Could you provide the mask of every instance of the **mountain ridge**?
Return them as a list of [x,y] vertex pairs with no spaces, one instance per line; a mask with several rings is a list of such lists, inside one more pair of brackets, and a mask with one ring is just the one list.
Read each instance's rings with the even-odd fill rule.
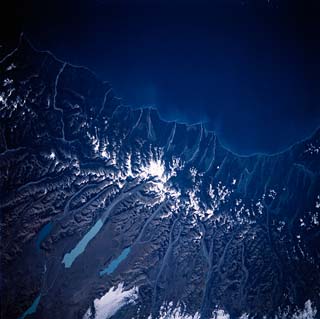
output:
[[[309,299],[319,308],[319,230],[318,223],[320,203],[320,129],[307,139],[273,155],[239,156],[224,147],[214,133],[205,129],[202,124],[188,125],[163,120],[156,109],[147,108],[135,109],[122,105],[107,82],[101,82],[90,70],[57,60],[51,53],[35,51],[22,35],[20,47],[0,62],[0,84],[1,133],[0,148],[1,195],[0,203],[3,240],[1,251],[3,271],[2,293],[8,295],[3,310],[7,318],[16,318],[32,304],[32,300],[37,300],[35,318],[82,318],[99,313],[100,297],[128,292],[133,302],[123,302],[115,312],[111,311],[113,318],[147,318],[151,313],[156,319],[164,304],[172,302],[174,307],[183,304],[187,314],[209,318],[218,306],[236,319],[245,313],[254,316],[276,316],[278,307],[302,308]],[[126,256],[107,276],[100,276],[128,247]],[[49,224],[48,233],[42,229]]]

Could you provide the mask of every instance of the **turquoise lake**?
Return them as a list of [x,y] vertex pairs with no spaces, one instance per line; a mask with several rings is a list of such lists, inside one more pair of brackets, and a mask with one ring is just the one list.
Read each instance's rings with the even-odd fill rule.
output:
[[99,219],[93,227],[86,234],[70,252],[65,254],[62,263],[66,264],[65,265],[65,268],[70,268],[77,257],[84,252],[88,244],[96,235],[99,232],[103,225],[103,223],[101,219]]
[[53,227],[53,223],[50,222],[47,224],[40,230],[36,240],[36,246],[37,250],[40,250],[40,246],[43,240],[48,236],[51,231]]
[[32,314],[35,313],[39,303],[40,302],[41,294],[34,300],[34,301],[30,307],[17,319],[23,319]]
[[99,272],[100,276],[102,276],[106,274],[110,275],[110,274],[114,272],[121,262],[126,259],[129,254],[131,250],[130,246],[129,248],[125,248],[119,256],[115,259],[110,262],[108,266],[101,271]]

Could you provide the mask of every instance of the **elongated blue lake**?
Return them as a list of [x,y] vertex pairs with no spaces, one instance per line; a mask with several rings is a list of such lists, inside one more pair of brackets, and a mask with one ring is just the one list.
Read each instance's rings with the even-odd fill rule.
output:
[[37,251],[38,250],[40,250],[40,246],[43,240],[48,236],[51,231],[53,227],[53,223],[50,222],[44,226],[40,231],[37,237],[36,244]]
[[108,266],[101,271],[99,272],[100,276],[107,274],[109,275],[114,272],[121,262],[126,259],[129,254],[131,250],[130,246],[129,248],[125,248],[119,256],[115,259],[110,262]]
[[84,252],[88,244],[96,235],[99,232],[103,225],[103,222],[100,218],[95,224],[78,243],[70,252],[65,254],[62,263],[66,264],[65,265],[65,268],[70,268],[77,257]]
[[39,303],[40,302],[41,294],[39,294],[39,295],[34,301],[30,307],[17,319],[23,319],[32,314],[35,313]]

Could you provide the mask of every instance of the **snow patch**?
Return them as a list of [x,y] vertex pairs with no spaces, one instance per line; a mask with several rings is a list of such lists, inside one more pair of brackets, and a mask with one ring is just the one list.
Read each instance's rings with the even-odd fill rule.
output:
[[310,300],[309,300],[305,302],[304,309],[301,310],[296,312],[292,317],[292,319],[311,319],[316,318],[317,310],[316,308],[312,306],[312,304]]
[[[174,309],[172,301],[168,304],[165,304],[161,306],[158,317],[154,317],[154,319],[200,319],[200,314],[197,312],[196,314],[192,315],[186,313],[184,309],[185,308],[183,305],[179,305],[179,303]],[[153,319],[153,318],[150,314],[148,318],[149,319]]]
[[128,304],[133,304],[138,297],[138,288],[134,287],[131,289],[125,291],[123,288],[124,284],[120,283],[117,288],[111,287],[108,292],[99,299],[95,299],[93,303],[94,307],[94,312],[91,306],[82,318],[84,319],[92,319],[90,318],[99,319],[107,319],[113,316],[119,309]]
[[317,314],[317,310],[316,307],[313,307],[312,302],[309,300],[307,300],[304,305],[304,308],[300,310],[298,310],[292,314],[289,313],[289,308],[284,311],[280,312],[276,317],[275,315],[275,319],[315,319]]
[[55,153],[53,151],[49,154],[48,158],[54,160],[56,157]]
[[315,154],[317,155],[320,154],[320,146],[316,146],[311,143],[307,146],[307,148],[304,152],[304,153],[308,153],[312,155]]
[[149,175],[157,177],[160,179],[163,179],[165,170],[164,164],[159,160],[155,161],[151,161],[149,165],[149,167],[147,167],[147,171]]
[[212,316],[212,319],[230,319],[230,315],[223,310],[219,309],[220,310],[215,310],[212,314],[213,318]]
[[318,195],[317,198],[315,206],[318,210],[320,207],[320,195]]

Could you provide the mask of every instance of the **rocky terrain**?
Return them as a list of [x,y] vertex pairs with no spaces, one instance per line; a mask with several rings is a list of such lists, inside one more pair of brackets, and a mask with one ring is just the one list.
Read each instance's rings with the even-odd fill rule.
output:
[[22,35],[18,48],[0,60],[0,145],[1,269],[1,318],[117,318],[263,318],[317,318],[320,298],[320,129],[309,138],[275,155],[240,156],[225,148],[214,133],[206,130],[202,124],[190,125],[164,121],[154,108],[135,109],[123,105],[115,95],[110,85],[98,79],[90,70],[61,61],[48,52],[36,51]]

